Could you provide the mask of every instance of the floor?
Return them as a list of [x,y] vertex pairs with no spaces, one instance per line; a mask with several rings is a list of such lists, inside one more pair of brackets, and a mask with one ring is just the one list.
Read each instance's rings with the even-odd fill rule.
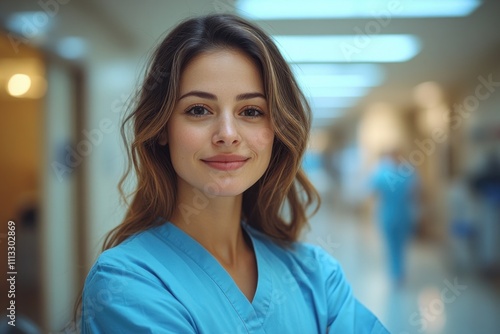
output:
[[320,245],[340,262],[357,298],[377,315],[392,334],[429,333],[449,334],[490,333],[500,333],[500,284],[484,280],[472,271],[457,271],[453,269],[452,254],[443,242],[429,242],[413,240],[409,247],[407,262],[407,279],[402,285],[395,285],[390,282],[387,274],[384,247],[375,222],[360,218],[353,212],[345,209],[333,208],[332,201],[326,200],[319,212],[310,220],[311,228],[305,236],[305,241]]

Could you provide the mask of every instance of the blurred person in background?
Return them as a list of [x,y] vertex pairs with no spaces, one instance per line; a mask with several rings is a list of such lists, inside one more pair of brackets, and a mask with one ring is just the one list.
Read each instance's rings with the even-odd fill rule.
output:
[[405,274],[405,257],[408,244],[417,222],[419,209],[418,201],[419,185],[419,178],[416,169],[406,163],[401,163],[399,159],[400,155],[400,149],[392,149],[382,154],[381,158],[373,173],[370,182],[371,191],[377,195],[376,215],[386,246],[386,250],[389,261],[389,271],[391,279],[396,285],[400,285],[404,282]]

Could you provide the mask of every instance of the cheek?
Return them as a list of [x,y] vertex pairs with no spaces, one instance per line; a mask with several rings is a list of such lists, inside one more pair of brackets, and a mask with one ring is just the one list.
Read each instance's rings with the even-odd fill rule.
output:
[[179,159],[186,160],[187,156],[195,152],[199,149],[200,137],[200,131],[195,128],[187,126],[177,122],[173,122],[173,123],[169,125],[167,129],[168,133],[168,143],[172,160]]
[[262,152],[267,152],[271,153],[274,137],[274,132],[269,128],[263,128],[252,132],[254,133],[253,134],[252,147],[255,151]]

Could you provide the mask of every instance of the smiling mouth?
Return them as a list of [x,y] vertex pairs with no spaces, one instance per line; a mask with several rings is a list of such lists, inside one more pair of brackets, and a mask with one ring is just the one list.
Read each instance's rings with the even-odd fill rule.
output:
[[202,161],[206,164],[212,168],[223,171],[227,171],[236,170],[244,166],[249,159],[250,158],[246,158],[242,157],[240,158],[212,158],[204,160],[204,159],[200,160]]

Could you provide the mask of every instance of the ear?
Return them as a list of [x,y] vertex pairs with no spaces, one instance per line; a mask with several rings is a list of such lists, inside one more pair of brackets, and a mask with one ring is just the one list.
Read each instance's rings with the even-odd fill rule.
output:
[[158,144],[162,146],[163,146],[167,145],[168,141],[167,131],[163,130],[165,131],[162,131],[158,138]]

